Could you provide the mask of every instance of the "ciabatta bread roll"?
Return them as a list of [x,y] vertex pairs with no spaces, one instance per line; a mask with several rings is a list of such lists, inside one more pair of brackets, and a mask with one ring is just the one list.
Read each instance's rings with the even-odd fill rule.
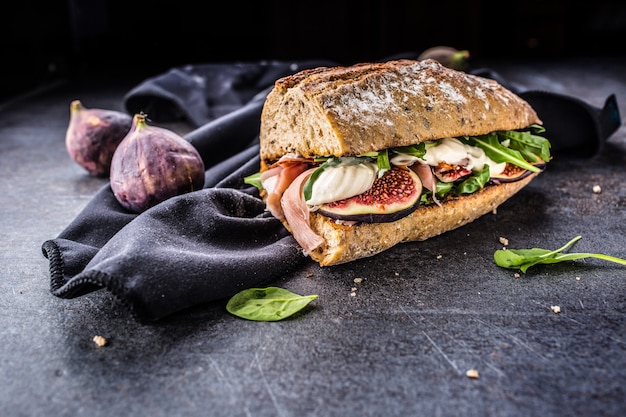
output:
[[260,173],[247,181],[258,186],[269,210],[282,221],[310,257],[324,266],[348,262],[379,253],[399,243],[426,239],[464,225],[493,210],[520,190],[538,174],[549,160],[549,142],[536,134],[541,132],[541,120],[529,104],[494,81],[447,68],[433,60],[417,61],[399,60],[382,63],[366,63],[347,67],[317,68],[280,79],[267,97],[262,113],[260,131]]

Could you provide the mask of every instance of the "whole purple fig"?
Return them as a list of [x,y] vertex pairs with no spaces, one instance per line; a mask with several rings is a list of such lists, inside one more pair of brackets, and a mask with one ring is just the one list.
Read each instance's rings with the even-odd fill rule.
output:
[[178,134],[166,128],[148,125],[144,114],[138,114],[133,117],[131,129],[118,146],[112,158],[110,174],[110,184],[115,197],[123,207],[132,212],[139,213],[171,197],[200,189],[204,186],[205,174],[203,161],[195,147]]
[[470,56],[469,50],[459,50],[453,47],[445,46],[436,46],[427,49],[418,56],[417,60],[433,59],[438,61],[446,67],[458,70],[466,70]]
[[71,158],[91,175],[104,177],[109,175],[112,156],[118,145],[128,132],[132,123],[132,117],[125,113],[113,110],[97,109],[90,109],[83,106],[80,100],[73,100],[70,105],[70,120],[65,140],[67,150]]

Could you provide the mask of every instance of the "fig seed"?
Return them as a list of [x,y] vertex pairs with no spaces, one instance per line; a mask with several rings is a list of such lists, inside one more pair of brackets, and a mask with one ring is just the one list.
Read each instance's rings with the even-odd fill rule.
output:
[[416,173],[409,169],[395,167],[385,172],[382,177],[376,179],[370,189],[364,193],[347,199],[321,205],[318,211],[325,216],[341,220],[374,223],[392,222],[406,216],[416,210],[420,203],[420,197],[423,185]]

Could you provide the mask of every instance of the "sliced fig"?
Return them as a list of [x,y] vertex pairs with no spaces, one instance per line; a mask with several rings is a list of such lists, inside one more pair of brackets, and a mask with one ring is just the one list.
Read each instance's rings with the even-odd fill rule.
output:
[[371,188],[364,193],[347,199],[321,205],[318,212],[329,217],[340,220],[374,223],[392,222],[406,216],[415,210],[419,206],[422,184],[416,173],[409,169],[398,167],[394,167],[375,180]]
[[[519,181],[527,177],[532,174],[532,172],[523,168],[507,162],[505,170],[501,173],[496,175],[491,175],[490,181],[496,183],[507,183],[512,182]],[[543,170],[545,167],[545,163],[536,163],[535,166]]]

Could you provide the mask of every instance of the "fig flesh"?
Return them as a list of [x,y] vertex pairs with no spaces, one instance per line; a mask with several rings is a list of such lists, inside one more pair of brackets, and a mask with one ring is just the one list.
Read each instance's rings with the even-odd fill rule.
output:
[[[505,169],[502,173],[491,176],[490,181],[497,184],[503,183],[507,183],[519,181],[527,177],[533,173],[526,169],[522,168],[508,162]],[[545,162],[533,164],[537,167],[543,170],[545,167]]]
[[393,222],[415,211],[419,205],[422,188],[422,184],[418,176],[412,170],[399,167],[394,167],[375,180],[371,188],[364,193],[347,199],[321,205],[318,210],[319,213],[338,220],[375,223]]
[[204,185],[205,175],[203,160],[194,146],[178,134],[168,129],[147,124],[145,115],[138,114],[134,116],[131,129],[119,145],[112,157],[110,176],[110,184],[115,197],[122,206],[131,212],[140,213],[157,204],[175,196],[201,189]]
[[109,175],[112,156],[116,148],[129,131],[132,123],[132,117],[125,113],[113,110],[97,109],[92,109],[84,107],[80,100],[73,100],[70,105],[70,120],[65,138],[66,148],[72,160],[86,170],[90,175],[104,177]]

